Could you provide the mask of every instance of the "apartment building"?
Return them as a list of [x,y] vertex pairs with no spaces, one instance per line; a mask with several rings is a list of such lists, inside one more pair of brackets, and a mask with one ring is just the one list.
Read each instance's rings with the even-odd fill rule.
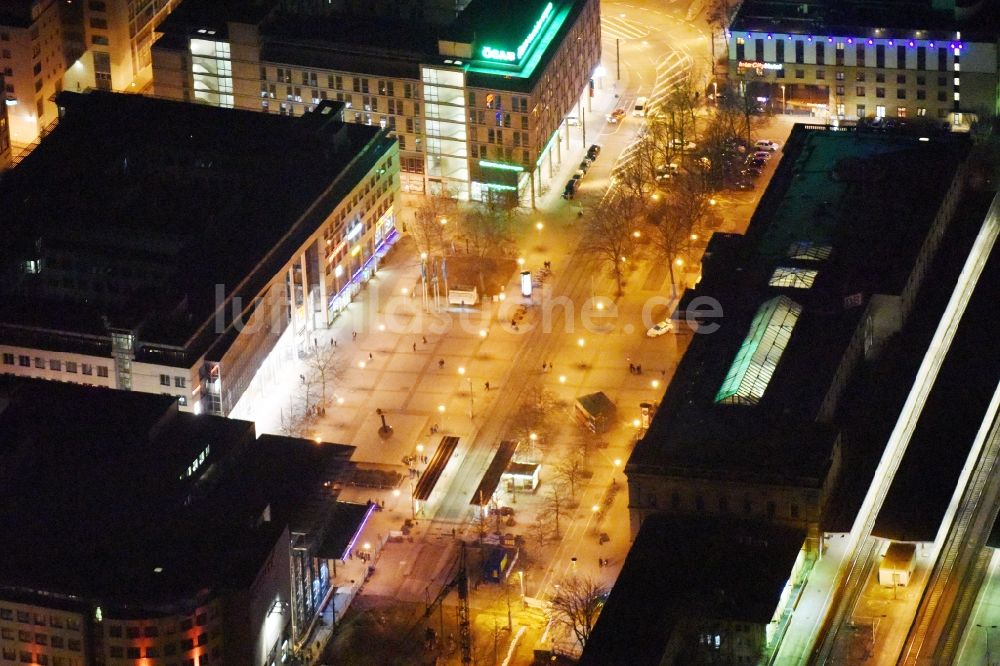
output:
[[0,567],[0,664],[24,663],[49,666],[208,666],[219,663],[258,666],[287,663],[299,650],[329,603],[344,557],[344,542],[360,529],[330,489],[343,479],[354,447],[293,438],[255,435],[253,422],[183,413],[173,398],[34,380],[0,378],[0,427],[5,435],[0,445],[4,500],[0,509],[6,548]]
[[652,421],[626,464],[633,536],[647,516],[658,513],[689,516],[716,516],[765,521],[809,530],[813,550],[819,541],[819,527],[836,489],[845,456],[845,426],[853,416],[843,405],[853,380],[892,347],[895,333],[905,325],[917,303],[942,239],[960,208],[966,185],[962,167],[969,146],[964,137],[942,132],[940,137],[829,130],[797,124],[786,145],[761,207],[755,213],[745,236],[715,235],[707,247],[701,282],[682,297],[675,318],[701,322]]
[[83,24],[88,53],[84,63],[93,79],[88,86],[104,90],[135,92],[148,86],[152,76],[151,48],[156,27],[180,4],[180,0],[88,0],[84,3]]
[[12,0],[0,6],[0,72],[4,79],[4,98],[7,108],[10,137],[15,144],[30,144],[46,126],[57,118],[57,109],[52,97],[62,89],[62,78],[65,71],[60,6],[59,0]]
[[741,4],[727,34],[730,78],[750,87],[753,96],[775,113],[807,111],[836,121],[869,118],[926,118],[947,123],[955,129],[966,129],[977,113],[993,114],[997,111],[998,69],[998,28],[1000,15],[994,3],[979,3],[968,9],[953,1],[907,0],[900,2],[825,1],[804,3],[787,3],[776,0],[749,0]]
[[[586,97],[601,54],[599,3],[595,0],[472,1],[447,23],[389,16],[370,17],[358,12],[315,11],[309,3],[298,3],[294,12],[279,3],[233,3],[221,14],[209,0],[189,0],[163,24],[153,49],[154,93],[169,98],[282,115],[300,116],[324,100],[343,101],[347,121],[382,127],[399,140],[403,192],[445,192],[463,199],[481,200],[491,192],[516,193],[524,203],[531,202],[549,183],[563,150],[586,143],[587,121]],[[571,133],[567,117],[579,118],[579,126]]]
[[185,410],[227,415],[248,389],[266,397],[270,380],[350,303],[398,237],[395,221],[399,166],[397,143],[379,128],[343,122],[344,104],[326,100],[305,116],[292,118],[97,91],[80,94],[65,92],[58,98],[64,117],[53,133],[0,183],[8,241],[0,247],[0,373],[176,396]]

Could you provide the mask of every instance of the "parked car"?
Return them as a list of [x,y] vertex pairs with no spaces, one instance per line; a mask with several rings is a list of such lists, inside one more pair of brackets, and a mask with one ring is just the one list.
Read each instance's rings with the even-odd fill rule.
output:
[[743,191],[749,191],[754,189],[754,184],[752,180],[748,178],[741,177],[733,181],[732,186],[731,184],[732,189]]
[[671,142],[672,147],[686,151],[691,151],[697,149],[697,144],[693,142],[689,141],[685,142],[679,139],[672,139]]
[[644,117],[646,114],[647,103],[648,101],[646,97],[638,97],[635,103],[633,110],[633,116],[638,117]]
[[680,167],[675,162],[667,165],[662,165],[656,168],[655,173],[655,177],[658,182],[668,180],[678,173]]
[[761,139],[756,141],[754,145],[757,150],[762,150],[770,152],[776,151],[781,145],[776,142],[765,139]]
[[764,159],[752,157],[747,163],[749,167],[753,167],[763,169],[766,164],[766,160]]
[[766,161],[770,159],[772,153],[767,151],[758,151],[753,153],[752,157],[755,159],[761,159]]
[[579,179],[570,179],[567,183],[564,189],[562,196],[563,198],[568,200],[574,198],[579,183]]
[[658,337],[672,330],[672,323],[669,319],[660,322],[656,324],[647,331],[646,336],[652,338]]
[[591,160],[585,159],[581,161],[579,166],[579,170],[585,173],[588,171],[591,165]]
[[607,122],[614,124],[617,124],[626,114],[625,108],[618,108],[606,116]]
[[750,166],[741,171],[743,175],[755,178],[759,177],[762,173],[762,168],[757,166]]
[[572,179],[578,182],[585,174],[586,173],[582,170],[578,170],[573,174]]
[[587,156],[591,161],[595,161],[601,151],[601,144],[592,144],[588,149]]

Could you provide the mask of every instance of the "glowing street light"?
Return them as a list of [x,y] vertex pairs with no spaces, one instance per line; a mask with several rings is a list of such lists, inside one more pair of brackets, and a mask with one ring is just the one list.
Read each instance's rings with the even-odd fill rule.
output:
[[577,343],[580,348],[584,347],[586,343],[584,337],[583,339],[582,337],[578,339]]
[[394,489],[392,494],[394,495],[392,496],[398,497],[400,496],[400,492],[399,489]]
[[404,287],[402,288],[401,289],[401,294],[405,296],[409,294],[409,289],[405,287]]
[[428,257],[428,253],[426,252],[421,252],[420,256],[421,260],[426,260]]
[[639,238],[641,237],[641,233],[639,230],[635,230],[632,234],[634,238]]
[[559,383],[561,384],[565,384],[566,382],[566,376],[564,375],[560,375],[558,379]]
[[540,232],[543,230],[544,226],[542,222],[538,222],[535,224],[535,228]]
[[448,221],[447,217],[441,217],[440,220],[440,224],[443,226],[447,225]]
[[358,366],[361,369],[365,369],[366,365],[365,361],[359,361]]
[[380,332],[384,332],[386,329],[385,325],[384,324],[380,324],[378,325],[378,329]]
[[684,264],[684,260],[681,258],[677,258],[674,263],[678,266],[683,266]]
[[439,403],[438,408],[439,413],[444,413],[445,411],[445,406],[444,404],[440,404]]
[[343,405],[345,401],[343,397],[337,397],[337,404],[339,405]]
[[421,454],[423,453],[424,449],[424,445],[422,444],[417,444],[416,449],[417,452]]
[[591,506],[591,511],[596,514],[599,510],[599,506],[595,504]]
[[632,423],[633,427],[638,428],[640,427],[641,423],[640,419],[636,418],[638,419],[633,419]]
[[517,260],[517,263],[519,267],[523,267],[525,263],[525,259],[523,257],[519,257]]
[[487,336],[487,330],[485,329],[480,329],[479,332],[479,337],[485,339]]
[[458,374],[460,375],[464,375],[466,370],[464,366],[459,366],[457,370]]
[[655,379],[651,381],[651,387],[655,389],[659,387],[660,383],[660,381]]

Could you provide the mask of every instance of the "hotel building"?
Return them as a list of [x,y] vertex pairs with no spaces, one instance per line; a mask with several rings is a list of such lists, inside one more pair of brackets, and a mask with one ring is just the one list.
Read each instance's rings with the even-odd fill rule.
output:
[[751,94],[775,113],[808,111],[840,121],[868,118],[926,118],[948,124],[956,129],[967,129],[975,114],[994,114],[997,109],[998,73],[998,28],[1000,17],[995,3],[967,3],[956,1],[904,0],[900,2],[870,2],[858,0],[834,0],[803,3],[774,0],[748,0],[741,3],[727,33],[730,79],[750,86]]
[[343,122],[344,104],[326,100],[305,116],[292,118],[91,90],[83,94],[64,92],[58,99],[64,117],[53,133],[0,183],[7,240],[0,248],[0,373],[178,396],[183,409],[227,416],[246,390],[267,396],[269,380],[350,302],[396,240],[395,202],[399,187],[398,144],[379,128]]
[[474,0],[448,22],[317,10],[309,2],[290,13],[278,3],[230,3],[228,12],[219,12],[211,0],[189,0],[160,27],[161,36],[153,46],[154,87],[156,96],[291,116],[302,115],[326,99],[344,101],[346,120],[381,127],[398,139],[402,166],[401,187],[408,192],[446,192],[458,198],[480,200],[490,192],[517,193],[523,202],[532,202],[550,182],[553,168],[572,144],[568,118],[579,119],[572,143],[581,148],[585,142],[591,78],[601,56],[599,0]]

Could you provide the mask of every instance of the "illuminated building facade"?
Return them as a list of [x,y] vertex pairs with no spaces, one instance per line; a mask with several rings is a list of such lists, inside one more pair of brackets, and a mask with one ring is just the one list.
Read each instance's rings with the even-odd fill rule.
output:
[[[331,101],[296,119],[96,91],[64,94],[58,100],[66,113],[57,130],[0,183],[0,200],[21,202],[4,210],[9,242],[0,247],[0,269],[4,276],[0,301],[0,373],[177,396],[186,411],[228,415],[246,390],[267,396],[268,382],[347,306],[396,240],[395,201],[399,186],[398,144],[381,129],[342,122],[343,104]],[[45,198],[22,196],[30,191],[45,191]]]
[[[169,98],[298,117],[328,98],[345,102],[347,121],[383,127],[398,139],[402,165],[401,183],[403,191],[439,193],[478,200],[492,192],[517,193],[523,202],[532,202],[550,177],[564,150],[585,145],[591,78],[600,60],[600,12],[598,0],[509,0],[501,3],[474,0],[447,24],[333,13],[310,13],[309,2],[292,12],[275,4],[266,12],[255,4],[222,18],[207,9],[208,0],[190,0],[160,27],[163,34],[153,47],[155,94]],[[576,118],[577,131],[571,133],[568,118]]]
[[997,112],[998,68],[997,27],[1000,17],[993,3],[979,3],[963,10],[961,3],[914,0],[899,2],[826,1],[796,4],[770,0],[751,0],[741,3],[727,34],[730,80],[750,86],[751,95],[775,114],[811,112],[820,117],[851,121],[866,118],[925,118],[966,130],[975,114]]
[[59,1],[55,0],[13,0],[0,6],[0,72],[4,79],[4,99],[7,106],[10,137],[16,144],[29,145],[46,126],[57,118],[56,104],[50,99],[61,89],[65,65],[60,34],[61,24]]

